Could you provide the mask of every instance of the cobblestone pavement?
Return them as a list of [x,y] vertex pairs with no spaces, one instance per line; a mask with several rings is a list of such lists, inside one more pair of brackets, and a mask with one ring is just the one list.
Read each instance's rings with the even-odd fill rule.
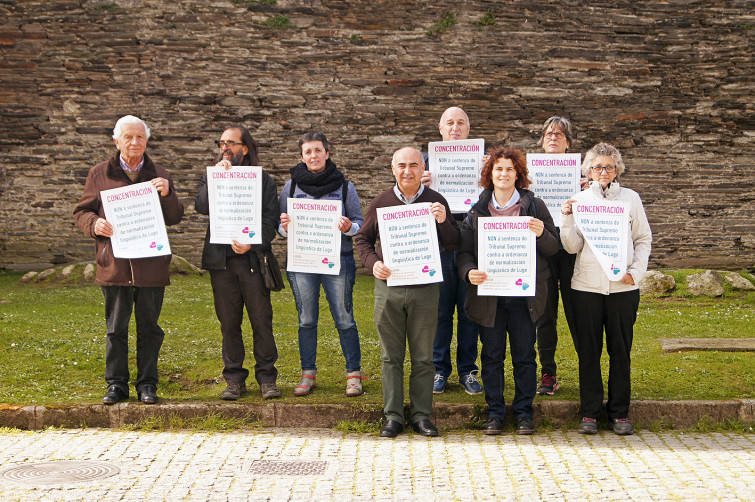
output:
[[434,439],[406,433],[394,439],[322,429],[277,429],[222,433],[192,432],[132,432],[100,429],[0,432],[0,500],[172,500],[366,500],[552,500],[752,500],[755,492],[755,434],[717,433],[643,432],[623,438],[605,431],[595,436],[582,436],[573,431],[555,431],[529,436],[485,436],[473,431],[450,432]]

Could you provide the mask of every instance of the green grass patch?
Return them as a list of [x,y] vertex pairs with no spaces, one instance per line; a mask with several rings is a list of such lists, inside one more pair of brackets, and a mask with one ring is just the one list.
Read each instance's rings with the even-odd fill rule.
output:
[[278,14],[269,18],[263,22],[264,26],[273,29],[282,30],[286,30],[294,28],[294,25],[290,21],[289,17],[284,14]]
[[496,20],[496,16],[494,11],[492,8],[487,10],[487,11],[479,20],[474,22],[475,25],[477,25],[479,30],[483,29],[490,26],[497,26]]
[[210,413],[210,414],[186,419],[176,414],[172,414],[168,416],[153,415],[145,417],[137,422],[130,424],[125,424],[119,428],[120,430],[131,431],[158,431],[181,430],[191,430],[209,432],[226,432],[236,430],[245,430],[256,429],[260,427],[259,422],[250,420],[248,416],[244,418],[238,418],[226,417],[219,414]]
[[347,420],[339,422],[334,428],[337,430],[348,433],[363,433],[370,434],[379,432],[381,426],[381,422],[367,422]]
[[[99,403],[105,391],[104,372],[105,327],[103,298],[99,287],[70,284],[35,283],[19,285],[20,273],[0,272],[0,349],[3,370],[0,374],[0,403],[12,404]],[[700,352],[662,353],[660,337],[755,337],[755,292],[729,291],[721,298],[695,298],[678,291],[666,297],[642,297],[632,351],[632,398],[669,400],[755,398],[755,356],[746,352]],[[327,303],[321,293],[317,388],[307,397],[295,398],[292,392],[300,377],[297,331],[297,316],[290,288],[272,294],[274,313],[274,331],[279,353],[279,385],[283,393],[282,403],[357,403],[371,410],[382,406],[380,347],[372,316],[374,302],[372,277],[359,276],[354,291],[355,316],[360,333],[365,395],[358,398],[345,397],[345,363]],[[160,382],[158,392],[161,398],[174,401],[217,400],[223,389],[220,328],[215,314],[209,276],[175,276],[167,290],[160,322],[166,334],[159,362]],[[559,322],[559,342],[556,358],[561,386],[557,399],[579,400],[577,359],[563,315]],[[433,398],[438,402],[469,403],[484,407],[483,397],[466,395],[454,372],[444,393]],[[243,327],[247,348],[246,367],[253,371],[251,328],[245,318]],[[263,403],[257,386],[251,377],[248,381],[249,392],[241,402]],[[135,379],[135,325],[132,319],[130,342],[130,368]],[[508,403],[514,395],[510,360],[505,361]],[[604,382],[607,378],[608,357],[603,353]],[[408,387],[409,359],[407,355],[406,382]],[[554,399],[540,396],[535,400]]]
[[454,11],[447,11],[441,16],[440,20],[433,24],[426,33],[429,36],[435,36],[443,34],[456,24],[457,20]]

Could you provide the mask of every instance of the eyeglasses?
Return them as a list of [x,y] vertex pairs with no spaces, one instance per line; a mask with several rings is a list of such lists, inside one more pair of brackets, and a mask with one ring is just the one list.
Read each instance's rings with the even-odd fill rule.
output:
[[566,137],[563,133],[559,132],[549,132],[544,135],[545,138],[554,138],[558,140],[561,140]]
[[591,168],[592,172],[597,173],[602,172],[600,171],[604,170],[608,173],[612,173],[616,171],[616,166],[614,165],[610,165],[612,166],[592,166]]
[[242,145],[244,144],[240,142],[230,141],[220,141],[216,140],[215,142],[218,147],[221,148],[226,148],[224,147],[232,148],[236,146]]

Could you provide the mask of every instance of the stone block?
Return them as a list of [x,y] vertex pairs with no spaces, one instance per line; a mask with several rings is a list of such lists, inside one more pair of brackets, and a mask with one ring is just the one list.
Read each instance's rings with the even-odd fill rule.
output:
[[433,419],[436,426],[451,429],[468,427],[471,422],[476,419],[485,418],[481,412],[476,412],[474,405],[437,402],[433,403]]
[[382,416],[380,409],[370,408],[364,409],[346,404],[297,404],[275,403],[275,425],[281,427],[334,427],[340,422],[346,420],[356,421],[375,422],[379,421]]
[[730,272],[724,276],[724,279],[731,285],[733,289],[740,290],[755,290],[755,285],[748,280],[743,277],[739,274],[735,272]]
[[10,405],[0,405],[0,426],[4,427],[20,429],[21,430],[35,430],[34,406]]
[[83,405],[62,405],[58,406],[52,405],[36,406],[37,419],[40,429],[51,426],[56,427],[76,428],[87,427],[111,427],[111,419],[109,407],[102,404],[85,404]]
[[674,290],[676,283],[673,277],[657,271],[647,271],[641,280],[639,285],[640,293],[644,295],[658,295],[669,294]]
[[687,276],[687,288],[690,293],[696,296],[721,296],[724,292],[722,285],[723,280],[720,273],[710,270],[703,271],[704,272]]
[[706,419],[718,423],[738,418],[741,405],[740,401],[735,400],[721,401],[655,401],[649,400],[633,402],[630,407],[629,419],[635,423],[647,426],[657,422],[672,424],[676,428],[685,428],[694,426],[701,420]]

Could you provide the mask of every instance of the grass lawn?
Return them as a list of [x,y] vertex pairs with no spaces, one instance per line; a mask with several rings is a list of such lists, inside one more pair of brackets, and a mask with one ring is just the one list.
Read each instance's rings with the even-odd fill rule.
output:
[[[18,285],[19,273],[0,272],[0,404],[51,404],[99,402],[105,390],[104,373],[105,328],[103,299],[99,287],[88,285]],[[727,287],[723,298],[693,298],[679,280],[692,271],[675,271],[678,287],[670,297],[643,297],[635,330],[632,373],[633,399],[718,399],[755,397],[755,358],[752,353],[708,352],[662,353],[659,337],[755,337],[755,294],[733,291]],[[224,387],[220,354],[221,336],[214,310],[209,276],[174,276],[172,285],[167,289],[160,323],[167,334],[160,355],[159,369],[161,381],[157,392],[162,398],[176,400],[216,400]],[[368,406],[381,405],[380,348],[372,317],[373,299],[373,277],[357,277],[354,301],[362,348],[362,368],[370,379],[364,382],[366,394],[358,398],[345,398],[344,360],[325,298],[321,297],[321,320],[318,356],[318,386],[309,397],[295,398],[292,392],[300,377],[297,335],[297,317],[290,288],[273,294],[274,326],[279,353],[279,383],[286,402],[357,402]],[[560,339],[557,354],[561,387],[555,398],[578,400],[577,358],[562,315],[559,324]],[[439,401],[485,404],[482,396],[465,395],[453,374],[446,392],[435,399]],[[248,341],[246,368],[253,369],[251,329],[247,320],[243,328]],[[261,402],[257,386],[250,380],[250,392],[242,401]],[[134,326],[132,318],[131,357],[132,379],[135,379]],[[507,402],[513,396],[512,379],[508,377]],[[607,355],[604,355],[604,380],[607,376]],[[507,360],[508,375],[512,370]]]

